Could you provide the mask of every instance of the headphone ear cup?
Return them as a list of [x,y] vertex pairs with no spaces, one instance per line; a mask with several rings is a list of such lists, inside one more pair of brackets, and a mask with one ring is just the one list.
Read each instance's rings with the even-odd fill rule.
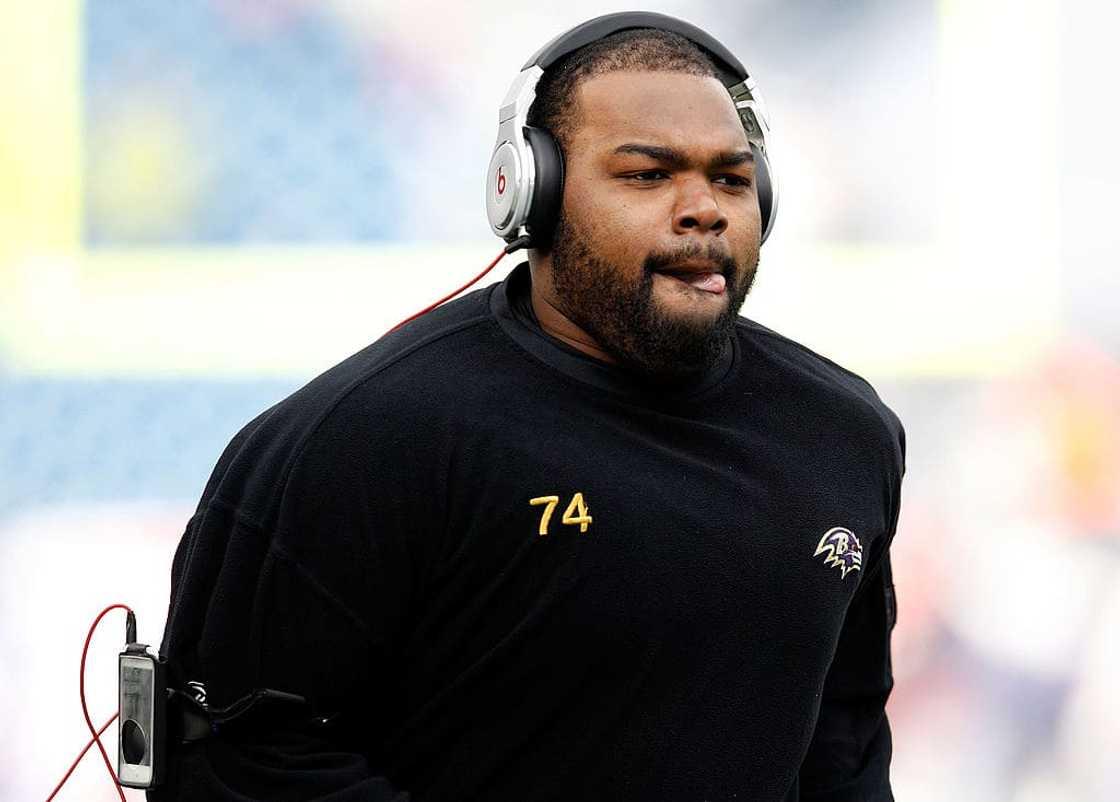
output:
[[755,182],[760,211],[762,236],[760,244],[764,242],[769,233],[774,210],[774,201],[773,188],[768,160],[765,153],[752,143],[751,149],[755,157]]
[[523,130],[535,163],[535,185],[527,216],[526,227],[531,237],[530,248],[546,250],[551,248],[552,238],[561,207],[564,181],[564,166],[562,153],[556,140],[547,129],[529,126],[525,126]]

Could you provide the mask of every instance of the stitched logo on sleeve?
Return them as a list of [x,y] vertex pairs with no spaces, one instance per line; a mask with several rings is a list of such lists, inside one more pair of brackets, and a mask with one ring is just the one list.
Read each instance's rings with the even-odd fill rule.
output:
[[845,578],[850,572],[861,570],[863,551],[860,541],[850,530],[843,527],[833,527],[822,536],[813,557],[824,556],[823,563],[829,567],[838,567],[841,573],[841,579]]

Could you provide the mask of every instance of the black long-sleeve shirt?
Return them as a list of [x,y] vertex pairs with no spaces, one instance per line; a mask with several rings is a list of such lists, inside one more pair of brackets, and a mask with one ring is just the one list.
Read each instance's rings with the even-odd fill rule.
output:
[[894,608],[887,547],[896,529],[904,456],[904,429],[865,380],[758,324],[741,318],[725,358],[697,382],[671,390],[651,387],[616,367],[592,359],[543,334],[529,312],[527,264],[503,282],[441,307],[335,366],[246,425],[221,456],[176,552],[168,623],[161,648],[175,683],[203,680],[216,707],[263,686],[306,696],[318,711],[342,711],[345,727],[317,734],[276,722],[175,748],[169,778],[151,800],[285,799],[374,800],[757,800],[761,802],[881,802],[889,799],[890,730],[883,709],[892,684],[889,647]]

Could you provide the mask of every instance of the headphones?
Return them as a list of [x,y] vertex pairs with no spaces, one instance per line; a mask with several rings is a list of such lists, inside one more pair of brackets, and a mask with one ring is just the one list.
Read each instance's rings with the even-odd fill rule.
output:
[[731,95],[755,158],[755,179],[762,223],[761,242],[765,241],[774,226],[779,192],[767,156],[768,116],[754,80],[738,60],[713,37],[687,22],[662,14],[647,12],[625,12],[604,15],[583,23],[554,38],[529,59],[515,79],[499,109],[499,127],[486,178],[486,209],[492,231],[512,245],[507,252],[523,246],[534,247],[549,240],[559,213],[563,193],[564,167],[559,145],[548,130],[527,125],[528,112],[536,94],[536,87],[543,74],[564,56],[616,32],[636,28],[651,28],[681,35],[705,51],[713,61],[720,79]]

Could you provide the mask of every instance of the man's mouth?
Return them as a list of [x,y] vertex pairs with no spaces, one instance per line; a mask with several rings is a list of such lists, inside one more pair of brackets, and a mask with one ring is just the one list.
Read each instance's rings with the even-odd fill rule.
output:
[[723,294],[726,289],[726,279],[722,272],[712,266],[673,266],[664,270],[655,271],[660,274],[688,285],[697,290],[713,294]]

